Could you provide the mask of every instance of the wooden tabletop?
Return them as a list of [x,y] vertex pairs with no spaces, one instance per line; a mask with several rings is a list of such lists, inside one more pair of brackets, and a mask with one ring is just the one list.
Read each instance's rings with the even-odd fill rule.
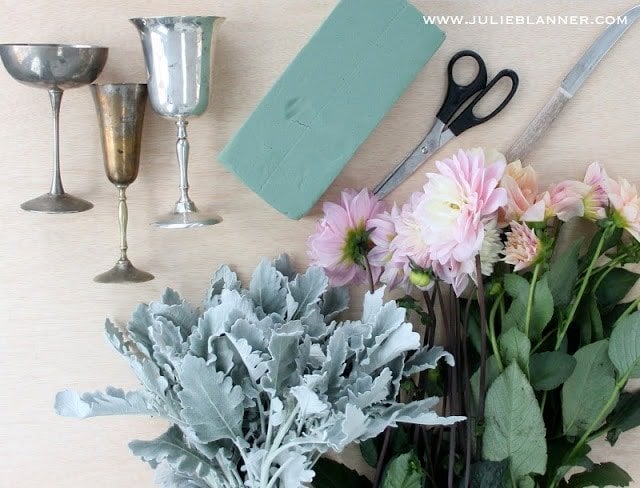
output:
[[[190,123],[192,199],[204,209],[214,209],[225,218],[221,225],[204,229],[169,231],[149,226],[158,215],[169,210],[178,195],[174,124],[147,109],[140,175],[129,191],[130,214],[129,233],[130,256],[135,265],[156,275],[156,279],[145,284],[125,286],[94,284],[92,277],[112,266],[118,257],[117,196],[104,174],[94,106],[88,88],[69,90],[62,99],[61,130],[62,175],[66,191],[94,202],[94,210],[76,215],[39,215],[21,211],[18,204],[46,192],[50,183],[52,139],[49,102],[45,91],[20,85],[0,68],[0,133],[3,141],[0,202],[0,308],[3,319],[0,328],[0,487],[104,487],[137,488],[153,486],[151,470],[127,451],[131,439],[152,439],[165,429],[163,421],[115,417],[80,421],[57,417],[52,409],[55,392],[68,387],[84,390],[102,389],[108,384],[130,389],[137,385],[125,362],[111,348],[103,336],[104,318],[125,322],[138,302],[157,299],[166,285],[198,303],[213,271],[222,263],[232,264],[245,279],[262,256],[272,257],[286,250],[300,269],[307,265],[305,242],[319,214],[319,205],[302,221],[291,221],[266,205],[215,161],[219,152],[335,5],[337,0],[220,0],[216,1],[70,0],[58,2],[1,0],[0,42],[88,43],[110,46],[109,60],[99,82],[144,82],[145,74],[140,43],[129,17],[165,15],[223,15],[228,19],[220,31],[213,77],[214,90],[208,112]],[[568,71],[605,26],[596,24],[596,16],[620,14],[632,5],[631,0],[563,0],[552,4],[525,0],[491,0],[481,3],[468,0],[414,0],[415,5],[429,15],[461,15],[474,24],[440,25],[448,36],[443,46],[323,197],[333,201],[344,187],[373,186],[425,133],[443,97],[446,63],[456,50],[472,48],[486,59],[490,75],[507,66],[519,72],[521,88],[510,106],[496,119],[465,134],[441,150],[441,157],[460,147],[486,146],[505,151],[554,91]],[[640,26],[631,28],[568,105],[530,158],[544,185],[562,178],[581,176],[589,161],[603,161],[610,173],[639,183],[640,123]],[[593,459],[611,458],[640,481],[640,431],[623,435],[614,449],[596,443]],[[390,196],[401,201],[423,185],[425,171],[420,171]],[[533,24],[538,16],[578,16],[573,25]],[[528,26],[500,16],[530,16]]]

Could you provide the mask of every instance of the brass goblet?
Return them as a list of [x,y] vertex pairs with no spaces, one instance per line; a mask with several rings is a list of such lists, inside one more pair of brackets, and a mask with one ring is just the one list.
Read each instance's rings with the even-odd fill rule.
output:
[[127,257],[128,245],[126,235],[128,219],[128,211],[125,192],[127,187],[134,182],[138,174],[144,114],[147,97],[147,84],[92,84],[91,89],[98,114],[105,169],[108,179],[118,190],[118,215],[120,231],[120,258],[112,269],[95,277],[94,281],[102,283],[144,282],[154,279],[153,275],[135,268]]

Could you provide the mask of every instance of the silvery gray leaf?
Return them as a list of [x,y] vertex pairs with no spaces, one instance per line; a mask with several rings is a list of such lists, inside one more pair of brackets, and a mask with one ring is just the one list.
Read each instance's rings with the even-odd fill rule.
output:
[[309,486],[315,475],[314,471],[311,468],[311,463],[309,458],[293,450],[283,452],[276,457],[275,461],[279,467],[284,468],[279,475],[280,482],[278,486],[281,488],[299,488],[302,486]]
[[233,385],[231,379],[218,372],[212,367],[206,365],[203,359],[187,355],[183,361],[181,376],[182,391],[177,394],[183,407],[182,416],[191,426],[200,442],[207,443],[226,438],[233,440],[242,436],[241,428],[243,416],[243,396],[241,388]]
[[127,329],[128,335],[131,340],[136,346],[138,350],[148,358],[151,358],[153,346],[153,343],[149,336],[149,328],[152,327],[155,320],[149,309],[148,305],[144,304],[140,304],[136,309],[127,325]]
[[238,291],[241,289],[241,282],[237,279],[237,274],[230,269],[228,265],[223,265],[215,271],[212,277],[210,286],[205,295],[205,307],[208,308],[217,305],[219,296],[221,294],[223,289]]
[[353,388],[348,391],[348,402],[360,408],[365,408],[368,406],[380,403],[386,400],[391,399],[389,394],[391,390],[391,384],[393,376],[389,368],[384,368],[375,379],[369,376],[360,377],[356,380]]
[[164,291],[162,297],[162,303],[169,305],[179,305],[182,303],[182,299],[178,292],[168,287]]
[[375,316],[369,340],[367,342],[367,347],[372,347],[376,344],[381,343],[398,328],[405,323],[406,310],[397,306],[396,302],[386,302],[378,311]]
[[208,474],[213,468],[209,460],[191,449],[185,441],[182,431],[177,427],[173,426],[165,433],[153,440],[149,441],[143,441],[137,440],[129,443],[129,447],[133,454],[139,457],[144,461],[149,463],[155,468],[164,461],[171,466],[175,472],[192,477],[202,478]]
[[329,410],[329,406],[319,398],[317,394],[308,387],[303,385],[290,388],[290,393],[295,397],[301,409],[300,414],[302,417],[306,417],[323,414]]
[[270,261],[263,259],[254,272],[249,287],[249,295],[257,305],[263,311],[264,315],[268,315],[272,313],[283,314],[286,309],[286,297],[287,291],[283,284],[286,280]]
[[420,345],[420,338],[419,334],[413,331],[412,324],[405,323],[397,328],[380,343],[378,343],[368,349],[368,356],[358,365],[358,369],[369,374],[384,366],[405,353],[417,349]]
[[328,280],[321,268],[315,267],[311,267],[303,274],[297,275],[295,279],[288,283],[287,308],[287,315],[289,320],[298,319],[306,314],[308,306],[318,302],[328,286]]
[[[349,444],[362,438],[369,438],[368,433],[370,431],[369,426],[370,420],[360,409],[353,405],[348,404],[340,421],[336,422],[333,427],[328,430],[327,435],[327,442],[334,451],[340,452]],[[371,436],[375,437],[379,432]]]
[[342,312],[347,310],[349,305],[350,299],[348,288],[344,287],[337,287],[335,288],[330,288],[323,294],[321,302],[321,314],[325,316],[325,320],[328,322],[334,319]]
[[244,319],[251,321],[257,320],[251,300],[247,297],[242,296],[238,291],[224,289],[220,295],[220,303],[213,307],[206,310],[203,316],[198,321],[197,327],[194,330],[188,340],[189,346],[189,350],[199,357],[206,358],[208,353],[208,347],[211,337],[217,337],[229,331],[231,327],[237,320]]
[[213,365],[216,371],[229,375],[235,367],[234,359],[235,353],[234,349],[225,335],[218,337],[210,337],[209,339],[207,359],[206,363]]
[[184,338],[188,337],[191,333],[193,327],[197,325],[198,318],[200,314],[198,310],[193,307],[187,302],[183,300],[180,304],[176,304],[168,305],[164,303],[156,302],[151,302],[149,305],[150,312],[157,317],[162,317],[170,321],[179,328],[183,337]]
[[277,270],[285,277],[290,280],[295,278],[296,274],[293,268],[288,254],[284,253],[274,260],[274,265]]
[[[162,488],[211,488],[212,485],[208,484],[204,480],[195,478],[194,477],[177,473],[166,463],[160,463],[155,469],[155,473],[154,482]],[[221,483],[212,486],[223,486],[221,479],[213,472],[208,476],[219,483]]]
[[448,365],[453,367],[455,363],[453,356],[444,350],[441,346],[429,347],[427,346],[411,355],[406,362],[403,374],[405,376],[410,376],[421,372],[428,369],[436,369],[438,362],[443,358]]
[[269,349],[272,359],[267,362],[268,368],[268,373],[262,378],[261,386],[274,392],[279,392],[285,387],[296,386],[299,382],[299,376],[297,372],[297,365],[296,360],[298,353],[298,345],[302,331],[300,325],[300,330],[296,332],[284,333],[274,333],[271,338],[269,345]]
[[244,377],[245,373],[245,369],[249,376],[255,383],[267,372],[268,368],[267,362],[262,357],[261,351],[254,351],[248,343],[246,339],[242,338],[237,339],[230,335],[226,335],[225,338],[233,347],[236,353],[233,358],[236,368],[241,365],[245,365],[241,372]]
[[321,314],[319,305],[315,305],[310,307],[307,313],[300,320],[303,326],[305,334],[314,339],[318,340],[323,338],[330,333],[331,328],[327,325],[325,317]]
[[119,353],[125,357],[132,353],[127,345],[126,339],[123,333],[120,328],[108,319],[105,319],[105,334],[107,338],[112,345]]
[[158,413],[150,407],[152,399],[146,392],[140,391],[124,392],[124,390],[111,387],[107,387],[105,392],[83,393],[82,395],[72,390],[67,390],[57,393],[54,408],[57,414],[66,417],[84,418],[113,415],[154,415]]
[[268,342],[262,329],[251,323],[245,319],[238,319],[232,326],[228,334],[237,340],[241,339],[245,340],[252,349],[256,351],[266,352],[268,348]]
[[321,373],[326,373],[327,392],[331,397],[335,397],[336,393],[340,391],[344,382],[342,375],[346,366],[345,362],[347,357],[347,343],[345,335],[342,329],[338,328],[330,338],[327,348],[327,360],[322,368]]
[[366,324],[373,325],[379,312],[382,308],[383,304],[383,298],[385,287],[380,287],[372,293],[368,292],[365,295],[364,299],[362,321]]

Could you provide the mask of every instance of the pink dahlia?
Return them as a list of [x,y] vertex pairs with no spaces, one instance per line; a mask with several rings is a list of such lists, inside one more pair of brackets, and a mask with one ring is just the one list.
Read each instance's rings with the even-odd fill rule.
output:
[[551,207],[556,215],[561,221],[566,222],[576,217],[583,217],[585,212],[584,199],[591,190],[591,187],[585,183],[574,180],[565,180],[552,187],[550,191]]
[[[371,220],[385,210],[385,204],[377,199],[370,191],[364,189],[358,193],[354,190],[349,189],[342,191],[340,203],[325,202],[323,206],[324,217],[316,224],[316,231],[308,238],[308,253],[311,259],[311,264],[322,267],[325,271],[332,286],[341,286],[351,283],[364,283],[367,278],[367,272],[365,268],[365,259],[373,246],[370,235],[372,229]],[[374,282],[379,278],[382,271],[380,267],[371,265]]]
[[534,232],[534,231],[524,224],[513,221],[510,225],[512,229],[506,233],[507,239],[504,252],[504,262],[514,265],[514,270],[519,271],[533,265],[537,260],[542,247],[539,239]]
[[606,186],[608,196],[611,206],[612,216],[614,221],[618,227],[626,229],[635,239],[640,241],[640,200],[637,187],[624,179],[617,181],[607,177]]
[[592,221],[603,220],[606,216],[606,210],[609,204],[609,199],[606,188],[606,181],[608,177],[603,167],[599,163],[595,162],[588,167],[585,175],[584,182],[590,189],[584,197],[584,217]]
[[379,280],[390,288],[401,288],[408,292],[410,288],[410,284],[408,278],[410,271],[410,263],[406,254],[401,250],[397,249],[397,233],[396,224],[401,221],[401,210],[394,204],[392,210],[383,213],[370,220],[370,224],[372,229],[370,236],[372,242],[374,246],[369,253],[369,261],[372,266],[384,269],[383,270]]
[[417,204],[413,216],[419,226],[433,269],[440,278],[449,283],[458,283],[458,292],[462,286],[463,279],[457,276],[463,274],[473,276],[475,257],[479,254],[485,239],[485,225],[496,218],[497,212],[507,204],[506,190],[498,187],[506,166],[504,159],[500,157],[486,166],[484,153],[480,148],[469,151],[460,151],[450,159],[435,162],[440,173],[428,173],[429,180],[424,189],[424,194]]
[[395,253],[399,256],[404,256],[407,263],[411,262],[416,266],[420,268],[427,269],[431,267],[430,250],[427,243],[424,238],[422,230],[421,224],[416,217],[416,211],[425,197],[425,194],[421,192],[416,192],[411,195],[409,202],[403,205],[399,218],[396,222],[396,236],[392,244]]
[[522,166],[521,162],[518,160],[507,165],[499,186],[507,191],[507,203],[504,209],[499,212],[499,218],[501,226],[506,226],[511,220],[520,220],[523,216],[535,204],[538,193],[538,188],[537,175],[532,166]]

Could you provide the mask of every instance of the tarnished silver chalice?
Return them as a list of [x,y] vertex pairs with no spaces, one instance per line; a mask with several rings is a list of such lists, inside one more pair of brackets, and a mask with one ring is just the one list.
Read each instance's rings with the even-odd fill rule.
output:
[[53,151],[53,174],[50,192],[22,204],[21,208],[28,211],[51,213],[69,213],[85,211],[93,207],[91,203],[64,192],[60,172],[59,139],[59,113],[63,90],[87,85],[95,81],[103,69],[108,57],[108,48],[104,47],[77,45],[40,44],[2,44],[0,48],[0,57],[5,67],[11,76],[22,84],[47,89],[49,94],[53,115],[53,130],[54,134]]
[[143,84],[92,84],[91,88],[98,116],[103,153],[105,172],[110,182],[115,185],[118,191],[118,216],[120,231],[120,257],[112,269],[95,277],[94,281],[101,283],[144,282],[154,279],[153,275],[135,268],[128,258],[127,253],[128,247],[127,240],[128,210],[125,191],[137,178],[139,167],[144,116],[147,98],[147,86]]
[[189,187],[187,173],[189,150],[187,131],[188,117],[200,115],[205,111],[208,105],[214,44],[217,31],[224,18],[211,16],[182,16],[180,17],[158,17],[130,19],[138,30],[142,43],[148,78],[149,98],[154,111],[165,117],[175,119],[178,131],[176,150],[180,173],[180,196],[171,214],[155,223],[157,227],[173,228],[200,227],[219,223],[222,219],[216,215],[208,215],[200,213],[188,194]]

